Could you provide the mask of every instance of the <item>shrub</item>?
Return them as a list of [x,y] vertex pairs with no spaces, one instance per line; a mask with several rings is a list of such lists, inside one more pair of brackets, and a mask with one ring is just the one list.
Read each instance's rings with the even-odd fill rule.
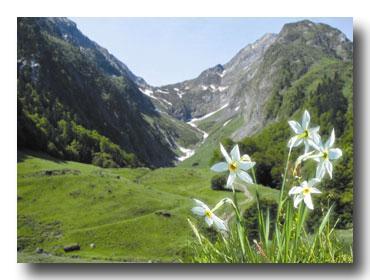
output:
[[218,174],[214,176],[213,176],[211,180],[211,188],[214,190],[224,190],[226,184],[227,178],[225,174]]

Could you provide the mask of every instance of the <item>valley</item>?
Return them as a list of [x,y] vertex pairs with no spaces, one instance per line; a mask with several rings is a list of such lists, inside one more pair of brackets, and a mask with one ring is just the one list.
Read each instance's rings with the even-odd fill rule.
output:
[[[335,204],[332,219],[338,221],[336,231],[348,247],[352,246],[353,230],[353,43],[340,31],[328,25],[305,20],[287,24],[277,33],[267,33],[257,40],[246,45],[227,62],[206,69],[193,79],[162,86],[153,86],[137,75],[107,50],[84,35],[73,21],[66,18],[18,18],[17,79],[17,137],[18,149],[17,178],[17,240],[18,262],[182,262],[190,258],[189,244],[194,238],[187,217],[211,237],[213,233],[191,214],[192,198],[198,198],[213,206],[223,197],[232,197],[231,191],[213,189],[213,181],[218,178],[210,169],[211,165],[223,159],[219,149],[220,142],[229,151],[238,143],[242,154],[248,154],[256,164],[257,185],[249,185],[250,200],[241,192],[236,192],[243,212],[256,202],[256,192],[262,198],[274,201],[278,200],[287,153],[287,141],[292,135],[287,120],[300,120],[303,110],[310,111],[312,124],[319,126],[325,139],[334,126],[336,134],[336,145],[343,150],[343,158],[336,163],[333,181],[323,180],[321,187],[323,192],[320,209],[311,214],[310,227],[318,223],[316,218],[329,208],[329,203]],[[64,247],[78,243],[80,250],[65,252]],[[313,166],[308,166],[302,173],[314,173]]]

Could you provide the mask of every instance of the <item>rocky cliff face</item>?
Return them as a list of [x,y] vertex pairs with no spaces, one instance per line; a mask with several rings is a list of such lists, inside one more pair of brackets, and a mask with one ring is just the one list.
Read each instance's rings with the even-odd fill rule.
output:
[[161,109],[180,120],[189,121],[195,118],[199,118],[222,108],[222,112],[213,118],[218,123],[226,121],[241,115],[244,120],[242,128],[235,130],[231,137],[235,140],[239,140],[244,137],[255,133],[261,129],[266,123],[275,119],[278,115],[278,109],[273,112],[266,107],[273,94],[281,94],[292,83],[307,72],[312,66],[318,63],[323,59],[334,59],[345,61],[352,59],[352,43],[338,30],[324,24],[317,24],[307,20],[285,25],[279,34],[267,34],[255,42],[248,45],[237,53],[230,61],[223,65],[217,65],[204,71],[195,79],[161,87],[152,87],[148,85],[143,85],[142,90],[150,91],[153,96],[161,100]]

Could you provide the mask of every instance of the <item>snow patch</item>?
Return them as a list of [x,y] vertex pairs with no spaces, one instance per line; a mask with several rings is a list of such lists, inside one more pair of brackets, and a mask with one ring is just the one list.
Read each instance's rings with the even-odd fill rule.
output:
[[204,91],[208,89],[208,86],[202,85],[201,84],[201,89]]
[[224,127],[228,124],[229,124],[232,119],[231,119],[227,121],[223,124],[223,128]]
[[227,86],[219,86],[218,89],[218,91],[222,91],[221,92],[227,89],[229,87]]
[[169,94],[169,92],[168,91],[160,90],[162,89],[157,89],[156,92],[165,94]]
[[185,93],[186,92],[179,91],[178,93],[177,91],[177,95],[178,95],[181,100],[182,98],[182,97]]
[[165,99],[162,98],[158,99],[157,97],[158,100],[166,103],[167,105],[172,106],[173,104]]
[[240,108],[240,106],[237,106],[234,110],[234,111],[238,111]]
[[174,88],[175,91],[179,92],[179,89],[178,88]]
[[227,103],[220,108],[199,118],[194,118],[192,119],[188,122],[187,123],[194,128],[203,134],[203,140],[202,142],[203,144],[208,137],[210,135],[206,132],[197,127],[196,123],[195,122],[206,119],[207,118],[222,110],[228,106],[229,104]]
[[223,72],[222,73],[218,73],[218,74],[221,78],[225,75],[226,71],[227,70],[223,70]]
[[159,99],[157,98],[153,95],[153,91],[149,89],[145,89],[139,88],[140,91],[144,94],[154,99],[158,99],[157,100]]
[[177,158],[179,161],[183,161],[187,159],[188,158],[189,158],[194,155],[195,151],[196,150],[191,149],[183,148],[185,147],[178,146],[180,150],[184,155]]
[[218,109],[203,116],[199,118],[194,118],[192,119],[188,122],[189,124],[192,123],[203,120],[213,115],[227,107],[230,104],[228,103],[227,103]]
[[194,122],[193,124],[191,121],[187,123],[198,131],[203,134],[203,138],[202,142],[203,144],[208,137],[210,135],[206,132],[197,127],[197,126]]

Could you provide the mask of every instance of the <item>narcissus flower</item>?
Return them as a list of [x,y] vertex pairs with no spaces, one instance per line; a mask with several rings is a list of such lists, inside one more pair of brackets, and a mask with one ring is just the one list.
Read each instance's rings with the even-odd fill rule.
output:
[[314,178],[314,179],[311,179],[308,183],[307,181],[303,181],[300,186],[291,187],[293,188],[289,191],[289,195],[295,195],[294,200],[294,206],[296,209],[301,202],[303,200],[307,207],[312,210],[314,207],[312,201],[311,194],[317,194],[322,192],[313,186],[317,185],[320,181],[320,180],[316,178]]
[[319,126],[313,128],[309,128],[310,119],[310,115],[308,111],[306,110],[305,110],[302,117],[302,122],[301,124],[297,122],[292,120],[288,122],[290,126],[296,135],[291,138],[288,143],[288,148],[296,147],[304,143],[305,147],[305,149],[304,153],[308,153],[310,146],[315,148],[315,144],[318,137]]
[[218,217],[213,213],[216,209],[225,203],[227,201],[220,201],[216,207],[214,209],[210,210],[210,209],[206,204],[199,200],[195,199],[193,199],[197,205],[191,209],[192,212],[197,215],[205,218],[205,221],[210,228],[213,224],[217,230],[222,231],[228,231],[227,225],[225,221],[224,221]]
[[316,171],[316,177],[322,179],[325,175],[327,173],[329,174],[330,178],[332,178],[332,174],[333,166],[331,162],[332,160],[336,160],[342,156],[342,150],[338,148],[331,148],[334,144],[335,140],[335,133],[333,128],[331,135],[324,145],[321,141],[321,138],[319,137],[316,142],[319,153],[318,155],[315,155],[314,160],[318,161],[318,163]]
[[230,157],[225,149],[221,143],[220,145],[221,152],[227,162],[220,162],[212,166],[210,170],[217,172],[222,172],[229,171],[229,174],[226,187],[232,187],[233,182],[235,181],[236,177],[238,177],[247,183],[254,183],[251,177],[246,171],[252,168],[256,163],[251,161],[249,155],[243,155],[241,158],[238,145],[235,145],[230,154]]

